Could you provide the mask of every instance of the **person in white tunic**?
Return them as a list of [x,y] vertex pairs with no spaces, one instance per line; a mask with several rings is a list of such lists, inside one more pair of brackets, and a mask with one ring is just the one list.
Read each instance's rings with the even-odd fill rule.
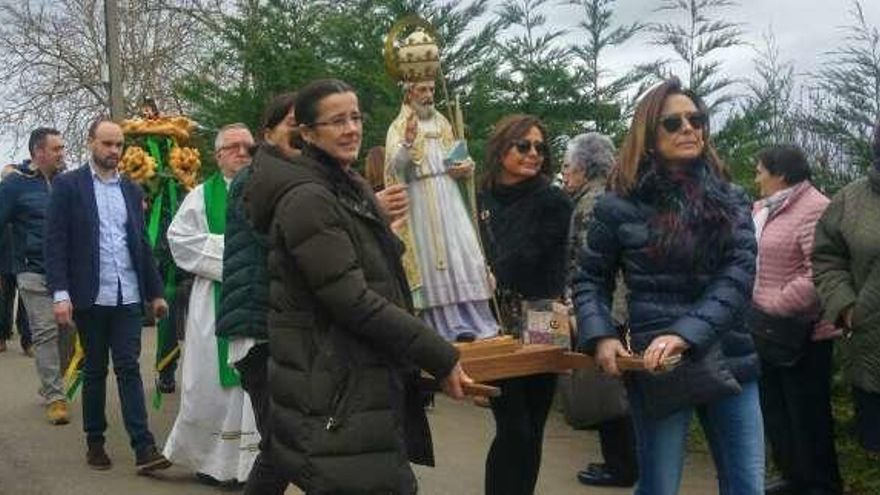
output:
[[[474,165],[463,149],[464,155],[450,156],[452,150],[464,142],[455,142],[450,122],[434,108],[435,72],[427,71],[407,78],[404,85],[405,97],[400,113],[388,130],[386,142],[386,184],[407,183],[410,206],[407,225],[397,231],[407,248],[403,261],[408,280],[413,291],[413,300],[424,321],[449,341],[466,341],[490,337],[498,334],[498,325],[490,309],[491,292],[486,264],[473,223],[456,180],[471,177]],[[422,31],[416,35],[426,39],[428,47],[434,49],[432,40]]]
[[258,451],[259,438],[250,401],[242,389],[232,363],[247,354],[247,349],[237,349],[226,340],[215,336],[215,315],[221,279],[224,242],[226,191],[233,175],[250,162],[250,150],[254,142],[250,132],[243,124],[233,124],[220,129],[214,148],[220,171],[188,193],[169,227],[167,235],[171,252],[178,267],[195,275],[186,323],[182,363],[182,387],[179,411],[163,453],[176,464],[189,467],[205,482],[245,483]]

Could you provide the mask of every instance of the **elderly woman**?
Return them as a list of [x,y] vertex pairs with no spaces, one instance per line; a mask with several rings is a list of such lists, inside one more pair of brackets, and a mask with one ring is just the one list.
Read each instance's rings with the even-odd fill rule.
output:
[[[615,161],[616,150],[610,138],[602,134],[592,132],[576,136],[569,141],[563,160],[563,186],[575,204],[570,229],[568,245],[568,276],[570,281],[577,268],[577,256],[586,244],[587,226],[591,219],[595,203],[605,192],[609,172]],[[594,486],[632,486],[637,478],[637,462],[635,456],[635,443],[631,417],[627,415],[622,417],[608,420],[597,425],[604,463],[591,463],[577,474],[578,480],[584,484]],[[613,318],[621,323],[626,320],[625,289],[621,282],[614,295],[613,306]],[[577,380],[581,377],[592,377],[595,372],[591,370],[577,370],[570,378],[562,377],[563,382],[568,379]],[[592,396],[571,398],[577,400],[603,401],[610,398]],[[608,376],[609,380],[620,380]]]
[[628,333],[632,351],[642,355],[648,370],[656,371],[669,357],[682,356],[682,364],[667,373],[628,373],[626,383],[636,433],[639,473],[636,495],[672,495],[678,493],[684,463],[686,439],[692,415],[697,413],[715,459],[721,495],[763,495],[764,459],[763,429],[758,394],[758,360],[743,320],[751,298],[756,247],[749,203],[744,193],[730,184],[725,169],[711,144],[707,109],[699,97],[683,88],[676,77],[657,86],[641,98],[610,181],[610,192],[596,202],[572,295],[577,309],[580,348],[595,355],[598,365],[609,374],[620,374],[615,359],[631,352],[621,341],[610,310],[616,275],[622,270],[628,293]]
[[873,142],[874,163],[866,177],[850,184],[836,194],[817,225],[813,258],[814,279],[827,319],[842,325],[848,335],[843,341],[843,360],[845,373],[853,388],[857,430],[862,446],[875,455],[880,454],[880,123],[877,124]]
[[753,294],[754,316],[751,327],[761,361],[760,393],[763,415],[774,463],[782,479],[766,487],[767,493],[840,494],[842,489],[833,437],[833,422],[830,399],[833,340],[837,332],[832,323],[820,321],[820,306],[814,285],[811,260],[816,223],[830,201],[810,183],[810,170],[805,156],[796,146],[776,145],[762,151],[758,156],[756,180],[762,199],[755,203],[753,211],[758,243],[758,266]]

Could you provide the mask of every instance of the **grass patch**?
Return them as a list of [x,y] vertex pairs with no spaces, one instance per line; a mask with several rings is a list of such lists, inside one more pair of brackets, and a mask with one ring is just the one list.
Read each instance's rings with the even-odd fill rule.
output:
[[[855,434],[855,421],[853,404],[849,389],[837,373],[835,377],[832,393],[832,408],[835,420],[835,438],[841,474],[844,480],[846,495],[875,495],[880,494],[880,456],[868,454],[859,444]],[[880,417],[875,419],[880,422]]]

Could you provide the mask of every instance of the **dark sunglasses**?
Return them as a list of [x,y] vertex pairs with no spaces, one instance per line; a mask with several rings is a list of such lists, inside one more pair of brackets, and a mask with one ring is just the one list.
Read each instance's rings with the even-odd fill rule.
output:
[[703,113],[698,112],[687,114],[665,116],[660,119],[660,123],[665,130],[669,133],[674,133],[679,131],[682,127],[685,120],[687,120],[689,124],[693,129],[698,130],[703,129],[707,122],[707,116]]
[[533,148],[538,155],[545,156],[547,155],[548,147],[543,141],[530,141],[526,139],[520,139],[513,142],[513,146],[520,154],[525,155]]

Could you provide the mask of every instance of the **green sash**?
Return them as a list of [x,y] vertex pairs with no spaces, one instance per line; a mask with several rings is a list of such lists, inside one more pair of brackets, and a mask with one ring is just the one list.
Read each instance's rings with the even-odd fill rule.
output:
[[[222,173],[216,172],[206,180],[203,187],[206,213],[209,232],[213,234],[221,235],[225,234],[227,203],[227,185]],[[220,385],[224,387],[240,386],[240,378],[237,372],[228,364],[229,342],[227,338],[217,336],[217,342]],[[218,314],[220,306],[221,282],[213,282],[213,287],[215,318]]]
[[[153,191],[153,200],[148,217],[147,226],[147,236],[149,244],[155,256],[160,270],[164,269],[164,298],[170,304],[174,304],[177,289],[176,266],[167,249],[156,249],[160,239],[160,232],[164,219],[170,222],[179,207],[178,188],[176,180],[171,176],[163,154],[163,147],[166,154],[173,146],[172,139],[165,137],[147,136],[144,143],[147,151],[156,162],[157,173],[160,178],[157,190]],[[155,371],[158,373],[164,370],[179,354],[180,349],[176,342],[176,334],[172,320],[168,317],[157,321],[157,346]],[[162,404],[162,396],[157,387],[152,400],[154,409],[159,409]],[[168,342],[175,342],[172,350],[163,352]]]

